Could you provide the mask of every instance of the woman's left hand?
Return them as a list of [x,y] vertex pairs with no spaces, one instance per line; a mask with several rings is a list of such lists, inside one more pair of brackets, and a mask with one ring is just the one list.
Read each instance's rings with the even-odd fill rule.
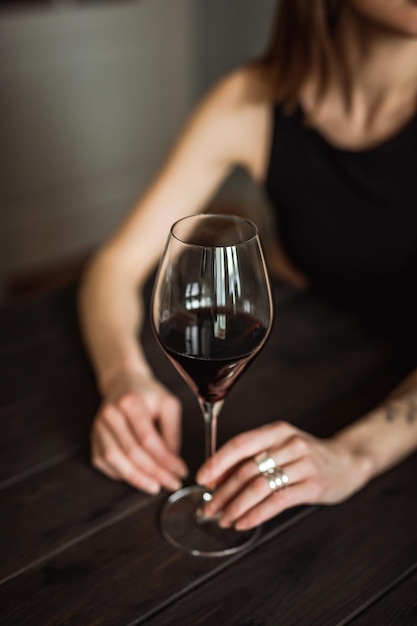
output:
[[[224,527],[234,527],[239,530],[245,530],[256,526],[289,508],[302,504],[329,504],[341,502],[361,488],[369,480],[367,459],[336,438],[326,440],[318,439],[285,422],[276,422],[238,435],[229,441],[202,466],[197,475],[197,482],[214,490],[213,499],[203,507],[207,516],[219,516],[219,526]],[[276,465],[276,475],[280,476],[281,470],[289,481],[276,489],[271,489],[269,477],[260,473],[258,463],[265,457],[271,457]]]

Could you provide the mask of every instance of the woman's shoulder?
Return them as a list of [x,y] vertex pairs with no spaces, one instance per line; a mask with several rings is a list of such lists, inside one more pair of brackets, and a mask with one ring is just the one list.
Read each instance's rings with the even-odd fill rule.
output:
[[221,102],[235,112],[243,112],[251,110],[262,110],[271,105],[271,98],[265,73],[261,68],[254,64],[249,63],[239,67],[225,76],[217,82],[212,91],[211,96]]
[[235,147],[235,152],[239,157],[240,164],[244,166],[251,172],[255,179],[262,179],[263,175],[266,145],[269,137],[272,107],[267,84],[262,71],[254,65],[248,64],[239,68],[222,78],[214,87],[206,98],[205,105],[212,116],[216,118],[220,126],[224,125],[226,134]]

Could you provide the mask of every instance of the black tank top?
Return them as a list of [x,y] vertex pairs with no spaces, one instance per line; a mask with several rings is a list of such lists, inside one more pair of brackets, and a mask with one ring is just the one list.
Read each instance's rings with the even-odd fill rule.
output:
[[297,268],[309,278],[311,289],[345,309],[353,311],[389,333],[398,332],[406,339],[416,335],[417,319],[417,156],[417,116],[393,137],[370,149],[355,151],[340,149],[328,142],[320,133],[304,124],[302,110],[297,110],[292,116],[285,116],[278,104],[274,109],[274,118],[270,157],[266,181],[266,189],[276,213],[279,236],[289,257]]

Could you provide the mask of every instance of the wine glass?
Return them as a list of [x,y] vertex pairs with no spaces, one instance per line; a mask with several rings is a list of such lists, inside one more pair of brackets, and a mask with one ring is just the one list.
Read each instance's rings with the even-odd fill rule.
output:
[[[201,214],[180,219],[171,228],[155,281],[151,309],[152,324],[160,346],[196,395],[204,417],[206,459],[216,451],[217,419],[225,398],[238,378],[266,341],[272,322],[272,302],[268,277],[256,226],[248,220],[236,216]],[[164,537],[172,544],[196,555],[205,556],[221,556],[239,551],[251,544],[257,537],[259,530],[240,531],[219,528],[216,518],[209,518],[203,515],[203,504],[212,498],[210,489],[195,485],[181,489],[170,496],[164,506],[161,517],[161,530]]]

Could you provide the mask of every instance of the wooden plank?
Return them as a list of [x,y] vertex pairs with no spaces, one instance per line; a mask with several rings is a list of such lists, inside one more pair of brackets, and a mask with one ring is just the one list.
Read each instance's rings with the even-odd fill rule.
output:
[[[68,462],[64,472],[60,466],[51,470],[50,475],[44,474],[34,477],[7,491],[14,494],[14,501],[6,501],[7,507],[14,511],[11,526],[20,519],[29,520],[34,529],[24,539],[28,531],[23,524],[17,525],[17,533],[6,533],[6,537],[16,546],[20,541],[30,560],[23,559],[23,552],[20,552],[21,561],[13,564],[14,571],[23,565],[30,566],[31,559],[35,560],[34,576],[44,569],[36,564],[37,554],[46,559],[50,551],[56,550],[56,556],[48,559],[48,563],[64,558],[70,548],[70,552],[78,546],[72,547],[68,544],[78,542],[81,546],[91,541],[89,532],[88,517],[96,503],[96,493],[91,504],[88,501],[96,490],[91,488],[95,483],[88,478],[90,472],[85,459],[78,459],[79,467]],[[186,458],[190,465],[197,467],[201,458],[203,448],[201,420],[193,396],[186,412],[186,440],[190,439],[186,446]],[[342,397],[315,412],[310,413],[311,424],[315,424],[320,413],[327,417],[327,422],[338,423],[339,418],[345,419],[352,412],[352,406]],[[97,520],[99,529],[101,521],[110,525],[113,519],[117,523],[119,514],[124,505],[123,497],[119,504],[120,508],[112,511],[114,503],[110,496],[107,502],[103,501],[103,508],[110,507],[111,511],[104,511],[104,520]],[[43,521],[41,514],[37,519],[30,507],[30,498],[25,501],[25,494],[30,496],[32,491],[35,497],[39,493],[37,505],[43,510],[52,512],[50,521],[47,516]],[[67,519],[68,512],[60,500],[60,492],[67,494],[69,504],[78,492],[81,498],[75,497],[75,503],[79,503],[79,512]],[[113,546],[112,550],[117,553],[119,546],[119,536],[125,537],[128,532],[115,530],[115,535],[110,534],[113,538],[108,541]],[[141,511],[142,522],[156,527],[156,515]],[[154,597],[154,604],[146,611],[158,610],[160,598]],[[180,584],[173,592],[173,597],[182,592]],[[36,607],[46,619],[45,607]],[[192,584],[200,584],[201,580],[197,576]],[[37,603],[37,599],[29,598],[29,604]],[[216,572],[217,563],[213,569],[209,568],[211,574]],[[247,389],[250,396],[254,389]],[[95,521],[90,527],[94,532]],[[47,535],[51,528],[55,533]],[[107,585],[105,579],[99,585]],[[247,398],[239,395],[245,403]],[[148,549],[147,545],[143,548],[143,553]],[[179,569],[183,566],[175,561]],[[22,506],[15,503],[20,499]],[[31,574],[29,570],[23,579]],[[98,479],[107,482],[97,475]],[[86,487],[85,492],[83,488],[84,482]],[[27,591],[21,591],[25,596]],[[136,501],[132,495],[132,502]],[[62,549],[62,556],[58,553]],[[20,575],[17,580],[22,580]],[[236,417],[230,414],[230,418]],[[178,583],[182,583],[179,577]],[[24,618],[20,615],[19,620]],[[7,619],[11,619],[8,614]]]
[[[417,454],[386,475],[376,480],[364,490],[345,503],[335,507],[324,508],[240,561],[239,566],[220,573],[199,589],[198,593],[186,595],[147,622],[148,626],[166,626],[176,624],[232,625],[237,624],[293,625],[304,624],[323,626],[348,623],[345,619],[417,563],[417,504],[415,482],[417,467]],[[404,598],[412,616],[416,606],[415,589],[408,587],[404,589]],[[377,619],[363,623],[373,624],[416,623],[399,621],[382,622]]]
[[[4,484],[37,468],[41,468],[86,443],[91,422],[99,402],[91,369],[80,339],[75,308],[75,289],[69,289],[25,305],[2,310],[3,333],[0,344],[0,417],[3,435],[0,445],[0,477]],[[278,418],[295,422],[309,410],[338,395],[344,389],[357,386],[362,379],[382,378],[381,364],[386,365],[387,347],[368,337],[345,316],[338,316],[321,304],[305,296],[283,297],[279,290],[276,299],[281,298],[274,329],[264,350],[227,399],[220,421],[219,442],[223,441],[239,431]],[[158,347],[147,319],[144,331],[145,349],[151,364],[161,380],[186,402],[193,403],[191,393]],[[384,392],[385,386],[378,382],[380,397]],[[271,409],[271,398],[280,399]],[[266,398],[260,407],[259,398]]]
[[95,392],[79,396],[75,385],[74,390],[51,391],[37,397],[27,399],[23,398],[8,412],[3,421],[0,448],[0,488],[5,488],[74,454],[87,443],[92,417],[96,409],[97,403]]
[[89,386],[94,385],[93,374],[84,350],[78,327],[74,289],[69,289],[31,302],[27,306],[23,303],[0,311],[0,367],[2,374],[0,381],[0,415],[2,419],[7,412],[9,405],[13,405],[22,398],[30,398],[57,386],[68,387],[74,383],[73,379],[85,380]]
[[[3,494],[11,497],[9,528],[18,527],[9,537],[14,545],[22,544],[22,551],[9,552],[7,575],[23,572],[3,586],[5,602],[5,623],[63,623],[69,614],[78,623],[90,623],[94,613],[98,623],[117,623],[119,610],[121,622],[150,614],[218,571],[222,564],[204,561],[201,567],[194,558],[180,555],[162,542],[155,524],[160,499],[152,499],[142,512],[137,510],[135,493],[130,502],[126,487],[109,484],[108,491],[91,495],[96,481],[85,478],[90,472],[84,458],[71,457],[64,462],[59,454],[73,455],[73,446],[87,444],[89,425],[97,400],[89,367],[79,339],[72,295],[39,302],[38,321],[21,343],[17,333],[5,346],[16,367],[23,357],[25,345],[49,346],[50,352],[40,357],[40,363],[30,354],[20,377],[13,375],[4,386],[3,425],[9,434],[3,449],[2,463],[11,486]],[[369,336],[344,316],[340,316],[303,295],[283,300],[274,330],[265,349],[227,399],[220,421],[219,438],[221,442],[241,431],[275,419],[287,419],[316,433],[326,435],[363,412],[382,396],[404,369],[390,347]],[[203,426],[195,399],[162,353],[153,337],[147,320],[144,333],[148,357],[158,375],[184,401],[184,454],[193,474],[203,458]],[[137,601],[132,589],[122,590],[129,574],[147,591]],[[164,573],[155,580],[155,592],[149,591],[149,574],[154,567]],[[34,514],[30,498],[31,493],[46,515]],[[34,521],[32,532],[19,525],[18,519]],[[70,510],[73,498],[79,505],[79,515]],[[20,609],[13,606],[19,596],[25,598]],[[45,469],[44,463],[59,461],[53,469]],[[62,506],[61,494],[68,494],[68,503]],[[107,595],[100,614],[100,595]],[[19,325],[24,324],[25,314],[16,317]],[[95,520],[90,518],[101,506],[102,511]],[[281,530],[284,517],[274,523]],[[46,321],[39,311],[46,306]],[[120,502],[114,502],[120,489]],[[137,561],[130,563],[132,554]]]
[[50,465],[53,461],[71,453],[80,445],[85,445],[92,418],[99,403],[91,368],[83,348],[78,329],[75,307],[74,288],[4,308],[0,313],[0,421],[2,432],[0,443],[0,481],[3,487],[34,471]]
[[[92,468],[89,458],[89,448],[86,437],[86,444],[78,450],[71,450],[68,459],[56,459],[56,463],[45,467],[36,466],[26,475],[17,474],[17,479],[4,486],[2,494],[2,524],[3,532],[0,536],[0,552],[3,558],[0,568],[0,578],[12,577],[53,553],[68,546],[115,519],[125,512],[142,504],[150,498],[122,483],[114,482]],[[187,455],[187,462],[194,467],[200,465],[204,450],[202,418],[195,399],[191,396],[192,406],[188,407],[184,398],[189,423],[189,434],[194,443]],[[21,453],[30,448],[30,436],[27,440],[22,438],[15,442]],[[64,436],[62,423],[57,432]],[[46,440],[50,442],[52,438],[45,432]],[[60,447],[54,441],[54,450]],[[42,425],[48,425],[44,418]]]
[[56,552],[68,548],[71,544],[89,537],[100,529],[120,518],[147,505],[152,498],[120,482],[111,481],[93,469],[89,462],[87,449],[75,456],[6,489],[2,495],[2,506],[0,542],[0,585],[6,580],[45,560]]
[[413,571],[403,579],[399,580],[395,586],[389,591],[385,589],[376,597],[370,607],[364,610],[360,613],[352,616],[338,626],[344,626],[350,624],[355,624],[355,626],[394,626],[392,625],[415,626],[417,622],[417,564]]
[[[88,450],[85,446],[76,454],[72,452],[69,459],[57,459],[57,463],[41,471],[35,466],[36,472],[11,484],[2,494],[2,507],[5,512],[2,521],[4,532],[0,537],[0,551],[4,559],[0,569],[0,578],[11,576],[41,559],[89,531],[88,522],[101,524],[111,520],[113,513],[117,518],[122,511],[136,503],[136,493],[128,487],[108,480],[90,467]],[[183,399],[185,408],[185,458],[192,471],[190,481],[203,456],[203,425],[195,399],[191,396]],[[320,424],[335,424],[334,415],[341,419],[348,419],[357,408],[354,397],[351,393],[348,398],[341,397],[299,418],[308,427],[319,428]],[[240,424],[232,410],[225,420],[229,429],[234,424],[235,431]],[[30,438],[15,443],[23,449],[30,448]],[[358,395],[362,402],[366,396],[359,388]],[[267,417],[258,413],[257,420]],[[245,404],[249,398],[240,396]],[[238,414],[244,415],[241,406]],[[254,389],[248,389],[249,397]]]
[[[92,371],[79,332],[75,301],[75,287],[65,290],[0,310],[0,423],[2,427],[2,437],[0,441],[0,485],[5,486],[64,457],[72,454],[74,450],[87,444],[92,420],[98,408],[99,400]],[[168,386],[179,382],[179,377],[160,350],[149,328],[147,328],[149,350]]]
[[[245,556],[226,557],[211,559],[194,557],[172,547],[161,538],[157,521],[162,499],[156,497],[145,507],[73,545],[34,568],[20,574],[0,587],[0,623],[23,626],[37,624],[60,624],[64,623],[83,624],[126,624],[138,619],[144,619],[182,594],[186,594],[229,564]],[[297,509],[283,516],[266,537],[277,533],[304,516],[304,512]]]
[[74,284],[61,290],[36,296],[29,297],[15,303],[0,307],[0,353],[14,345],[24,345],[25,341],[40,332],[47,331],[57,325],[61,325],[63,320],[67,321],[71,317],[76,318],[75,297],[77,286]]
[[[156,525],[160,501],[155,500],[147,507],[67,549],[41,565],[8,582],[0,588],[0,620],[8,625],[76,623],[112,624],[147,623],[162,626],[166,624],[234,624],[238,623],[335,624],[396,578],[416,561],[417,537],[414,532],[417,520],[414,477],[417,469],[417,457],[414,456],[343,505],[321,509],[293,525],[278,527],[285,516],[269,525],[267,538],[275,537],[239,559],[199,559],[175,550],[161,539]],[[381,543],[401,525],[397,540],[381,549]]]
[[[287,311],[280,309],[279,320],[265,349],[227,399],[219,423],[219,444],[238,432],[275,419],[287,419],[313,432],[326,436],[367,409],[380,399],[392,384],[397,372],[378,344],[363,340],[362,333],[348,329],[349,320],[330,317],[328,311],[312,302],[301,302],[297,299],[287,303]],[[70,456],[79,448],[87,445],[90,425],[98,403],[91,372],[80,342],[73,309],[73,294],[65,292],[42,302],[48,311],[50,305],[56,312],[48,320],[57,333],[38,360],[26,359],[17,350],[15,385],[11,373],[0,382],[0,386],[10,392],[13,401],[0,409],[3,424],[0,463],[3,486],[9,485]],[[184,406],[184,450],[193,473],[203,459],[202,421],[195,398],[162,353],[153,336],[147,320],[144,333],[146,350],[151,363],[161,380],[181,398]],[[28,379],[34,387],[28,389]]]

